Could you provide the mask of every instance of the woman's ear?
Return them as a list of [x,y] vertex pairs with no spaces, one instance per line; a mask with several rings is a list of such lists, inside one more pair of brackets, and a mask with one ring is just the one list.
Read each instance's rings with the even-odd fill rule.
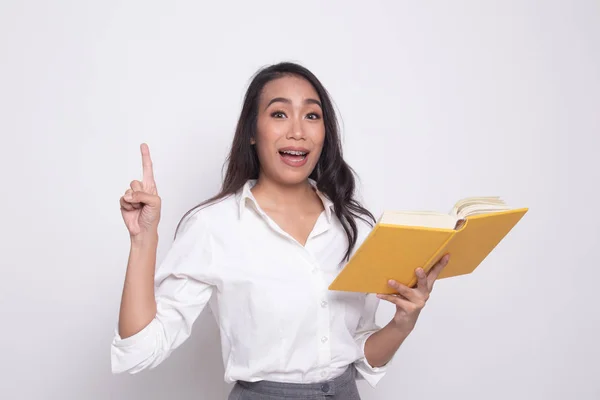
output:
[[253,138],[250,139],[250,144],[253,145],[255,145],[256,144],[256,140]]

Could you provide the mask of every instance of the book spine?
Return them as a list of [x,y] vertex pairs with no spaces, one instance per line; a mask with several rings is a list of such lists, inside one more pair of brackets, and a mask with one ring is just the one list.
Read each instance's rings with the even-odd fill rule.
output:
[[[428,274],[430,270],[445,254],[451,243],[458,231],[455,231],[440,247],[430,258],[422,267],[425,273]],[[418,279],[415,275],[411,281],[409,287],[416,287],[418,283]]]

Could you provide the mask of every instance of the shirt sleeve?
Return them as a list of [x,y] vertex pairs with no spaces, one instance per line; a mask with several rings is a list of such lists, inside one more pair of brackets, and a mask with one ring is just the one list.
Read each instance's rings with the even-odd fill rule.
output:
[[155,295],[157,306],[157,312],[155,318],[139,332],[126,338],[121,338],[116,328],[111,345],[111,367],[113,373],[136,373],[148,368],[154,368],[163,361],[190,336],[193,324],[210,299],[214,287],[209,283],[212,264],[212,239],[205,221],[198,215],[202,212],[197,212],[184,224],[155,274]]
[[359,322],[357,330],[354,336],[355,341],[360,351],[361,357],[354,362],[354,364],[358,372],[358,379],[363,379],[367,381],[371,387],[375,387],[382,378],[386,374],[389,363],[379,367],[375,367],[369,364],[365,356],[365,345],[368,338],[374,333],[382,328],[375,323],[376,312],[380,301],[375,294],[368,294],[365,300],[365,304]]
[[[354,363],[358,373],[357,379],[362,379],[367,381],[371,387],[375,387],[380,380],[384,377],[388,369],[389,363],[379,367],[375,367],[369,364],[365,356],[365,345],[368,338],[373,334],[382,328],[376,324],[376,314],[380,301],[376,294],[370,293],[366,295],[364,305],[361,312],[357,329],[354,335],[354,339],[359,351],[360,357]],[[359,229],[359,233],[356,245],[351,255],[355,253],[371,231],[372,227],[361,219],[357,219],[357,225]]]

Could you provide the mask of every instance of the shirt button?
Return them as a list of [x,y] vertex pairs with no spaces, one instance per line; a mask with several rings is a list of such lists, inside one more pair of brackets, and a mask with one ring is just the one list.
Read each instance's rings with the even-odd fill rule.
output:
[[328,338],[325,336],[324,335],[321,339],[322,343],[323,343],[327,342]]
[[323,392],[328,392],[330,388],[329,384],[327,383],[326,383],[322,385],[321,388]]
[[323,300],[321,303],[321,307],[325,308],[327,305],[328,304],[327,301]]

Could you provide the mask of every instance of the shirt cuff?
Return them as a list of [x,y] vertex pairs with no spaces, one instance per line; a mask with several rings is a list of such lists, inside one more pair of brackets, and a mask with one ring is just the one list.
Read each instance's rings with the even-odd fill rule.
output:
[[373,330],[362,335],[357,341],[362,357],[355,361],[355,367],[359,373],[358,378],[366,380],[369,385],[374,388],[377,384],[385,375],[389,366],[389,362],[382,366],[378,367],[374,367],[369,364],[365,356],[365,345],[368,338],[378,330]]
[[118,333],[118,329],[115,329],[114,336],[111,346],[111,369],[114,374],[125,372],[134,373],[138,372],[147,367],[150,363],[157,348],[156,343],[159,337],[160,323],[154,318],[149,324],[140,331],[133,335],[123,339]]

